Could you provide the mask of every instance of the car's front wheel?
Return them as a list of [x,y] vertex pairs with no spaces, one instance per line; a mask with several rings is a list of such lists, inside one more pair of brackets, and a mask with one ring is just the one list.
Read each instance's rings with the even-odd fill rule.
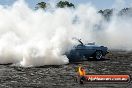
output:
[[97,60],[98,60],[102,59],[103,53],[102,55],[102,51],[96,51],[95,54],[94,58]]

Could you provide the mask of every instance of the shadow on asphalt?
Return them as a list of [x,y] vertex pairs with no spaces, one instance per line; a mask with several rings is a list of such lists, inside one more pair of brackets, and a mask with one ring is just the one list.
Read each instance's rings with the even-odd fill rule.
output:
[[97,60],[92,58],[92,59],[85,60],[77,61],[72,61],[68,64],[79,64],[89,61],[106,61],[111,59],[107,58],[102,58],[101,60]]

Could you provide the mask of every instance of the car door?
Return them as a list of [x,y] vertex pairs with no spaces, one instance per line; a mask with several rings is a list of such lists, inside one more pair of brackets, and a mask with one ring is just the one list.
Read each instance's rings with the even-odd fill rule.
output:
[[81,57],[85,56],[86,53],[87,55],[87,49],[85,45],[80,45],[76,47],[76,52],[77,56],[83,58]]
[[86,52],[85,56],[88,57],[92,56],[94,54],[96,50],[94,47],[95,46],[86,46]]

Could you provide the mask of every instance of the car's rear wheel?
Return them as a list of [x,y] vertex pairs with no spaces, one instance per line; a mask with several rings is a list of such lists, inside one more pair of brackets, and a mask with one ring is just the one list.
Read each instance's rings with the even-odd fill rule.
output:
[[102,58],[103,56],[102,51],[96,51],[95,54],[94,58],[97,60],[103,59]]

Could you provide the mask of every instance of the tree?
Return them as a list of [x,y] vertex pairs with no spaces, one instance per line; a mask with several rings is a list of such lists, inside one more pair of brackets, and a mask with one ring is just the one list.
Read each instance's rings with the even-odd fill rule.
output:
[[104,9],[106,10],[101,10],[97,12],[100,13],[106,20],[110,20],[112,16],[113,12],[113,9]]
[[37,9],[42,8],[40,9],[44,9],[48,6],[47,5],[45,2],[41,2],[37,4],[36,3],[37,7],[34,7]]
[[61,8],[70,7],[75,8],[74,4],[72,3],[67,2],[69,1],[60,1],[57,3],[57,7]]

